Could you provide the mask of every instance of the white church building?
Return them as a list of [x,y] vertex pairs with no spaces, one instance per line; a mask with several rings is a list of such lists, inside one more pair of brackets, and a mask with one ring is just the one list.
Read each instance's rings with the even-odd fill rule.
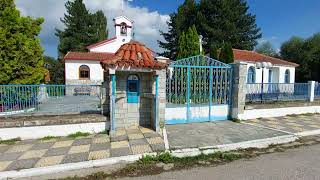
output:
[[120,16],[115,18],[114,19],[115,33],[115,37],[91,45],[86,48],[90,51],[88,52],[71,52],[67,53],[64,59],[65,61],[65,75],[66,85],[78,85],[82,84],[99,85],[104,81],[104,71],[100,63],[101,62],[113,56],[116,51],[124,44],[130,42],[133,38],[133,21],[128,18],[124,16]]

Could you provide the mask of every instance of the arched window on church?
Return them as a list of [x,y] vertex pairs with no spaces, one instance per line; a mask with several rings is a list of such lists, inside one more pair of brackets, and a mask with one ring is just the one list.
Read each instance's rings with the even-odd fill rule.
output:
[[126,36],[127,36],[127,27],[126,23],[122,22],[120,25],[120,31],[121,35]]
[[253,83],[255,83],[255,69],[252,65],[250,68],[249,66],[247,77],[247,82],[248,84]]
[[288,68],[285,72],[285,77],[284,80],[285,78],[285,83],[290,83],[290,72]]
[[79,68],[79,79],[86,80],[90,79],[90,68],[86,65],[81,65]]

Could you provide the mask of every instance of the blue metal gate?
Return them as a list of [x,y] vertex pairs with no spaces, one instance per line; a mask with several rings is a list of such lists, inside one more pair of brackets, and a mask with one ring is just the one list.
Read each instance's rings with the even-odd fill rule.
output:
[[231,92],[232,70],[230,65],[218,61],[205,56],[201,55],[187,58],[172,62],[168,69],[167,77],[166,96],[167,100],[166,107],[166,124],[175,124],[197,122],[201,122],[221,120],[227,120],[228,118],[231,99]]

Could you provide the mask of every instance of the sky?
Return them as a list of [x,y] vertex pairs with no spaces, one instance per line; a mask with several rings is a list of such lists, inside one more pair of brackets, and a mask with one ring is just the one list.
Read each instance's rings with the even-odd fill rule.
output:
[[[257,24],[261,29],[263,37],[259,39],[259,43],[270,41],[273,45],[275,49],[279,49],[282,43],[293,36],[298,36],[306,38],[317,32],[320,32],[320,0],[247,0],[249,7],[249,12],[256,15]],[[177,7],[185,1],[183,0],[132,0],[131,2],[125,1],[125,15],[135,21],[135,38],[148,46],[157,52],[163,51],[157,44],[157,40],[163,40],[158,30],[167,31],[167,27],[166,23],[169,19],[169,14],[176,11]],[[66,11],[64,5],[67,0],[16,0],[16,5],[23,15],[35,17],[43,17],[45,20],[40,35],[41,43],[45,51],[46,55],[57,57],[57,50],[58,40],[55,34],[55,28],[63,29],[64,27],[60,20]],[[99,10],[103,10],[108,19],[109,37],[114,37],[114,30],[112,22],[113,18],[121,14],[121,0],[83,0],[89,10],[93,12]]]

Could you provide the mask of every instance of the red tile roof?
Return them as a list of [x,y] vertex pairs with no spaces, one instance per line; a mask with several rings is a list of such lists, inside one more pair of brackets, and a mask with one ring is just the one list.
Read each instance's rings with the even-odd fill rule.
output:
[[272,57],[265,55],[257,53],[258,52],[244,50],[234,49],[233,48],[234,60],[237,61],[254,62],[269,62],[273,64],[274,65],[280,65],[291,66],[295,67],[299,66],[298,64],[290,62],[277,58]]
[[116,39],[118,38],[114,37],[113,38],[107,39],[96,43],[88,46],[85,48],[90,49],[92,49],[93,48],[101,45],[107,43]]
[[167,67],[168,65],[167,63],[163,63],[155,60],[155,59],[153,55],[153,51],[145,46],[145,45],[137,41],[129,41],[131,42],[122,45],[115,54],[115,57],[112,57],[101,62],[104,68],[117,66],[124,67],[146,68],[157,69],[162,69]]
[[64,60],[87,60],[96,61],[100,61],[116,56],[112,53],[108,53],[92,52],[91,52],[68,52],[66,56],[65,55]]

